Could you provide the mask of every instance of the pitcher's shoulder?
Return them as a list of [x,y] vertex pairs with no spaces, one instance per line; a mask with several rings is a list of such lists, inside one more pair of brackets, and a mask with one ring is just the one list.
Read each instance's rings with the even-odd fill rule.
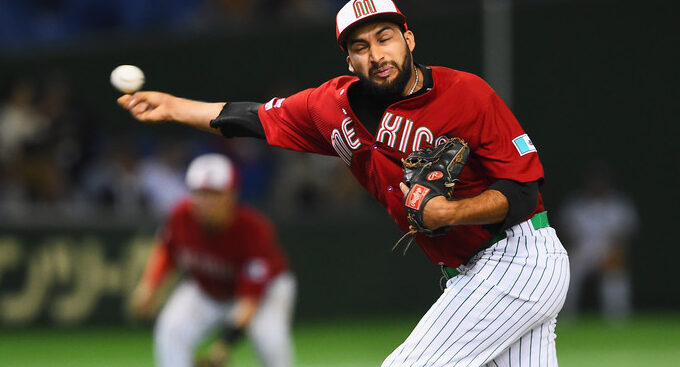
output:
[[474,96],[485,99],[491,94],[495,93],[488,83],[479,76],[472,73],[441,66],[431,66],[435,87],[442,87],[451,92],[462,93],[467,96],[470,97]]

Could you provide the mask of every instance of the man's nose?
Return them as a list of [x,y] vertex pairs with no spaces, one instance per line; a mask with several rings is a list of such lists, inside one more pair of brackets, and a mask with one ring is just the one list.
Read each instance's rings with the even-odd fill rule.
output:
[[384,58],[384,54],[382,51],[380,47],[375,47],[375,46],[370,48],[369,53],[370,61],[377,63],[381,63],[379,62]]

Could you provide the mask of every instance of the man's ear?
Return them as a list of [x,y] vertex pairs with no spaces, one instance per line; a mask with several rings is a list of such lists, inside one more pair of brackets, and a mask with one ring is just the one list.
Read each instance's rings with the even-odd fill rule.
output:
[[347,56],[346,60],[348,64],[348,69],[351,73],[355,73],[355,70],[351,62],[351,60],[349,56]]
[[403,36],[411,52],[415,49],[415,45],[416,45],[415,41],[415,37],[413,32],[409,30],[405,31],[407,32],[403,32]]

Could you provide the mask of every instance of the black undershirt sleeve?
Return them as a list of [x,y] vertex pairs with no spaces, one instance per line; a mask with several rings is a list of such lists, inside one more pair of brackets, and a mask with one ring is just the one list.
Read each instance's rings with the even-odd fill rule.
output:
[[524,183],[511,180],[501,179],[492,184],[489,188],[501,192],[507,198],[509,205],[509,210],[503,222],[485,226],[490,232],[494,234],[507,229],[525,220],[535,209],[538,202],[538,181],[528,182]]
[[217,117],[210,122],[210,127],[220,130],[223,136],[228,138],[235,137],[253,137],[261,139],[265,139],[264,129],[258,115],[258,108],[263,104],[254,102],[228,102]]

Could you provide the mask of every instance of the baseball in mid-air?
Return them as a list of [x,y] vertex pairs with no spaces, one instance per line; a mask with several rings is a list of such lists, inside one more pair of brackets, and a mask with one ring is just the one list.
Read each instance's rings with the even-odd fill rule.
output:
[[110,77],[111,84],[120,91],[127,94],[136,92],[142,87],[145,81],[145,75],[139,67],[132,65],[120,65],[113,70]]

